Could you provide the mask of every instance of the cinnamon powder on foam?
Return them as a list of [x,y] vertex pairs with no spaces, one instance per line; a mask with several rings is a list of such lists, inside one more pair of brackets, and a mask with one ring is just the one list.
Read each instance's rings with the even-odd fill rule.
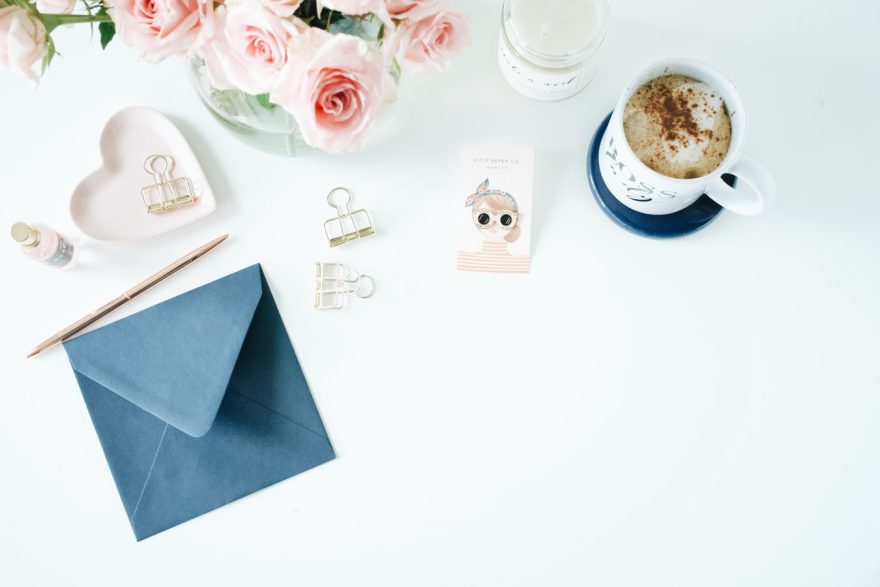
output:
[[731,134],[731,122],[723,99],[705,83],[681,74],[672,74],[658,77],[642,85],[630,98],[624,110],[624,131],[628,144],[643,163],[658,173],[680,179],[699,177],[709,174],[719,166],[729,150]]

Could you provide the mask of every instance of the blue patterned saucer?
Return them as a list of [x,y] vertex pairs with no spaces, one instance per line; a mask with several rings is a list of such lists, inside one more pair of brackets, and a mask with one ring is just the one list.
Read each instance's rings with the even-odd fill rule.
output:
[[[684,236],[700,230],[712,222],[723,210],[722,206],[704,194],[688,207],[674,213],[662,215],[651,215],[635,211],[621,203],[608,189],[601,175],[599,165],[599,151],[601,140],[611,117],[610,112],[597,129],[590,143],[587,162],[587,171],[591,190],[599,206],[611,220],[621,227],[640,236],[654,238],[672,238]],[[732,188],[735,184],[735,177],[726,173],[722,178]]]

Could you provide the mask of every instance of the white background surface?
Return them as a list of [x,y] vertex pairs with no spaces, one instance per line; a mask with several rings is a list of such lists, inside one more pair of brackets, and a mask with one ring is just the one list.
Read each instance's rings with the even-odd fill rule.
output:
[[[73,186],[99,164],[97,141],[103,122],[121,107],[144,103],[172,116],[197,150],[220,200],[215,214],[192,227],[144,242],[119,244],[88,242],[83,267],[59,273],[25,260],[8,239],[0,248],[4,286],[0,348],[4,379],[0,442],[0,585],[329,585],[875,586],[880,584],[880,278],[880,194],[877,186],[880,5],[870,0],[843,2],[686,0],[659,2],[617,0],[598,76],[583,94],[563,103],[539,104],[520,97],[505,85],[495,64],[499,1],[461,3],[471,14],[475,40],[449,74],[406,79],[392,122],[402,130],[359,155],[275,158],[244,147],[217,124],[197,100],[181,60],[149,67],[117,41],[104,56],[85,28],[62,31],[56,39],[63,54],[36,93],[2,72],[0,226],[21,219],[46,222],[75,235],[66,207]],[[231,242],[116,314],[116,319],[257,261],[263,263],[339,459],[136,544],[67,360],[59,348],[33,361],[22,358],[35,343],[198,244],[228,230]],[[773,171],[780,189],[775,208],[755,220],[725,214],[703,233],[664,243],[626,234],[606,219],[591,199],[583,166],[589,137],[632,74],[666,55],[704,58],[732,78],[745,98],[753,126],[746,151]],[[454,218],[462,204],[454,184],[461,144],[534,144],[538,151],[533,272],[528,278],[456,274]],[[344,261],[376,277],[377,296],[338,314],[311,309],[312,264],[319,259]],[[338,184],[349,185],[377,220],[377,236],[330,252],[322,236],[326,191]]]

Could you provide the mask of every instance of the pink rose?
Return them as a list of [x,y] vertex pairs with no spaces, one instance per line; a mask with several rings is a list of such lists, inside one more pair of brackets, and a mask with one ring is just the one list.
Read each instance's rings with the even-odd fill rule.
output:
[[31,3],[36,5],[39,12],[43,14],[67,14],[72,12],[75,7],[77,0],[30,0]]
[[430,65],[442,71],[446,69],[453,54],[469,41],[469,36],[466,19],[459,13],[447,11],[442,11],[417,21],[404,25],[399,33],[397,54],[399,59],[422,65]]
[[439,11],[439,0],[386,0],[386,5],[388,12],[393,19],[400,20],[409,19],[414,20],[418,20]]
[[304,0],[261,0],[262,4],[269,8],[271,10],[277,15],[281,17],[288,17],[293,15],[302,2]]
[[26,79],[35,86],[39,79],[33,70],[33,65],[42,59],[47,51],[47,31],[41,21],[31,16],[28,10],[16,5],[0,7],[0,68],[10,70]]
[[305,140],[309,145],[330,153],[348,152],[362,148],[365,137],[381,113],[387,102],[393,99],[395,87],[381,54],[373,50],[361,39],[345,34],[333,35],[316,28],[312,28],[292,39],[288,49],[288,62],[279,75],[270,96],[271,101],[282,106],[295,117]]
[[126,43],[150,62],[157,62],[173,55],[182,55],[188,52],[193,45],[205,21],[213,10],[213,2],[209,0],[105,0],[119,36]]
[[219,89],[238,89],[253,94],[261,94],[269,91],[279,70],[284,66],[288,58],[288,44],[291,38],[299,32],[297,26],[303,31],[307,26],[297,19],[298,25],[290,20],[279,17],[262,2],[238,2],[216,7],[210,23],[211,34],[200,43],[196,51],[205,61],[208,75],[212,85]]

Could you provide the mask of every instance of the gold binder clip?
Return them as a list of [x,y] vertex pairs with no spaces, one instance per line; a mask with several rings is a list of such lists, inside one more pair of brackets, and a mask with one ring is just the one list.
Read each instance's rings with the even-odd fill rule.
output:
[[145,186],[142,190],[142,198],[148,213],[157,213],[193,203],[195,199],[194,189],[191,181],[188,177],[171,178],[171,172],[174,166],[174,159],[167,155],[151,155],[144,162],[144,170],[154,178],[154,185]]
[[[374,229],[369,214],[363,209],[352,212],[350,206],[353,195],[349,189],[342,187],[337,187],[330,191],[327,197],[329,205],[337,210],[337,217],[325,222],[325,232],[331,247],[374,234]],[[334,202],[334,195],[338,192],[344,192],[348,195],[344,203],[338,204]]]
[[344,307],[347,296],[351,294],[363,299],[369,298],[375,292],[375,283],[371,277],[357,272],[340,263],[327,263],[317,262],[315,266],[316,274],[314,308],[319,310],[340,309]]

